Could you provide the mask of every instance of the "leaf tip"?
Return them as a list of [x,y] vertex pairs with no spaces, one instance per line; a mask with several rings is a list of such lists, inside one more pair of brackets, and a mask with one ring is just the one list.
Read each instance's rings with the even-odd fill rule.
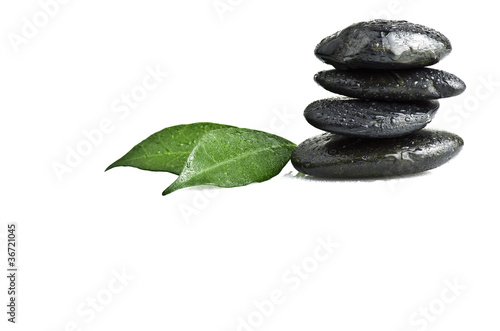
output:
[[181,185],[180,187],[177,180],[176,180],[168,187],[162,192],[162,195],[165,196],[173,192],[178,190],[179,189],[183,188]]
[[117,163],[118,162],[115,162],[113,163],[107,167],[104,171],[104,172],[108,172],[107,171],[118,166]]

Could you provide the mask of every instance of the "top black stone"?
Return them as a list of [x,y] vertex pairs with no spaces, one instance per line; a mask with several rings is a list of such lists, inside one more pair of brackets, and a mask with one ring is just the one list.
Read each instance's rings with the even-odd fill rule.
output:
[[315,49],[315,55],[323,61],[339,69],[357,69],[361,68],[372,69],[392,69],[417,68],[435,64],[451,52],[452,48],[450,41],[444,35],[437,31],[427,27],[405,21],[381,20],[374,20],[354,24],[322,40]]

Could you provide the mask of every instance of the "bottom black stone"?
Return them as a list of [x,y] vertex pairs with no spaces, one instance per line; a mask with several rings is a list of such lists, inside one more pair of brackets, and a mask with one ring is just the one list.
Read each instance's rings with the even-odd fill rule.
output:
[[369,178],[386,177],[413,174],[435,168],[445,163],[458,154],[464,143],[461,137],[454,134],[442,131],[428,130],[421,130],[402,137],[377,139],[356,138],[327,133],[307,139],[294,150],[291,159],[292,164],[298,171],[309,175],[326,178]]

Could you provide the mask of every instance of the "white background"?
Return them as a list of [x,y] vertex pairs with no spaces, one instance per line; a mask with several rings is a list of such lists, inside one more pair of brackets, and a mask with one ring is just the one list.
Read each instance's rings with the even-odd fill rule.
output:
[[[499,330],[500,292],[498,190],[498,141],[500,74],[498,67],[498,11],[482,0],[465,5],[451,2],[403,0],[349,1],[222,0],[231,9],[219,14],[212,0],[182,1],[123,1],[70,0],[44,22],[40,3],[34,0],[2,1],[1,6],[0,119],[1,167],[0,213],[1,269],[6,270],[6,223],[17,222],[19,239],[18,324],[6,323],[7,279],[0,280],[1,330],[61,331],[66,330],[250,330],[239,321],[253,319],[253,330]],[[465,138],[464,150],[448,164],[419,176],[379,181],[322,181],[298,178],[291,164],[269,182],[237,188],[216,190],[184,189],[162,198],[161,193],[176,176],[121,167],[105,173],[104,169],[142,139],[165,127],[192,122],[209,121],[274,132],[297,143],[321,132],[305,122],[301,112],[311,101],[331,96],[311,79],[317,71],[329,68],[314,57],[313,49],[322,38],[353,23],[381,17],[407,20],[434,28],[450,38],[454,51],[435,67],[457,74],[469,86],[463,95],[441,101],[441,109],[429,127],[455,132]],[[169,73],[129,114],[112,111],[123,94],[130,94],[148,75],[147,67]],[[60,181],[53,168],[55,163],[65,164],[69,151],[85,144],[85,133],[96,129],[107,118],[113,126]],[[44,26],[15,48],[11,41],[13,34],[21,36],[26,20],[33,22],[34,15]],[[337,242],[341,245],[321,263],[313,259],[320,240]],[[277,293],[282,293],[281,302],[263,316],[253,302],[264,302]],[[291,282],[290,271],[304,263],[310,272]],[[116,281],[116,273],[125,273],[128,280]],[[450,283],[459,283],[458,289],[450,290]],[[96,297],[96,309],[88,304]]]

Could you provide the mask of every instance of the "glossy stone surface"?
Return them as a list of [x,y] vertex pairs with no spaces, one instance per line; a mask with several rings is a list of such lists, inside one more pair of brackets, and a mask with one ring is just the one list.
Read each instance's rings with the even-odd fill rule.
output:
[[315,49],[315,54],[319,59],[340,69],[357,69],[361,68],[376,69],[392,69],[415,68],[433,65],[450,53],[452,49],[450,42],[443,34],[424,26],[403,21],[381,20],[374,20],[354,24],[322,40]]
[[409,103],[407,102],[392,102],[339,98],[332,98],[313,102],[305,109],[304,114],[307,121],[313,126],[324,131],[345,135],[357,137],[372,138],[380,138],[395,137],[405,135],[423,128],[431,121],[439,107],[438,101],[425,101]]
[[321,71],[315,75],[314,80],[321,86],[327,90],[342,95],[358,98],[363,98],[379,100],[397,100],[401,101],[428,100],[444,98],[455,96],[461,94],[466,88],[465,83],[453,74],[440,70],[425,68],[419,69],[393,70],[335,70]]
[[294,151],[291,158],[292,164],[298,171],[309,175],[326,178],[372,178],[413,174],[435,168],[445,163],[458,154],[463,145],[463,140],[457,135],[441,131],[433,131],[424,129],[403,137],[382,139],[369,139],[353,138],[327,133],[308,139],[299,145]]

